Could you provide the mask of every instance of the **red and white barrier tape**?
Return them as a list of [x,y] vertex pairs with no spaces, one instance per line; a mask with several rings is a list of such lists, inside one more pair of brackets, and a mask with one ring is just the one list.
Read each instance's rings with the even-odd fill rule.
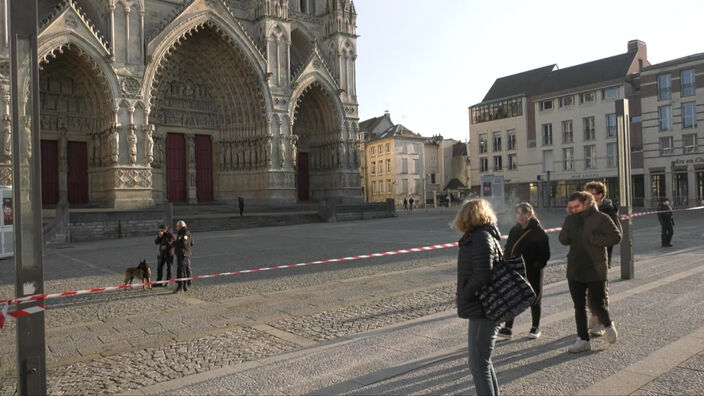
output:
[[[173,283],[182,281],[206,279],[260,272],[330,263],[348,261],[428,251],[457,247],[458,242],[449,243],[378,253],[367,254],[334,259],[323,260],[255,269],[189,277],[170,280],[152,282],[75,291],[49,294],[36,295],[6,300],[0,300],[0,305],[3,309],[0,313],[0,330],[7,316],[17,318],[33,313],[43,311],[45,306],[32,307],[27,309],[20,309],[8,314],[7,307],[11,304],[20,304],[35,301],[42,301],[50,299],[130,289],[140,287]],[[660,213],[665,211],[649,211],[620,216],[620,220],[627,220],[631,218]],[[561,227],[544,229],[546,233],[553,233],[561,231]],[[704,209],[704,205],[692,208],[672,210],[680,211]],[[501,235],[502,240],[508,239],[506,235]]]

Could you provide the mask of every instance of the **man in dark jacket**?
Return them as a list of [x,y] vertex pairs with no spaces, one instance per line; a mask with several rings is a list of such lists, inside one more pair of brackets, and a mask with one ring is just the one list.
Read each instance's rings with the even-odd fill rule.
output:
[[[157,274],[157,281],[161,281],[162,279],[164,265],[166,265],[166,276],[165,280],[170,280],[172,276],[173,256],[173,235],[169,230],[167,225],[159,225],[159,232],[155,242],[159,247]],[[167,284],[157,284],[156,287],[165,287]]]
[[673,236],[674,230],[673,231],[674,223],[672,209],[669,203],[669,199],[663,198],[661,202],[657,208],[658,214],[658,219],[660,223],[661,227],[661,247],[672,247],[671,241]]
[[[188,278],[192,276],[190,259],[191,255],[191,250],[193,243],[193,239],[191,234],[188,230],[186,224],[182,219],[176,223],[177,236],[174,245],[175,253],[177,261],[177,278]],[[181,281],[173,293],[177,293],[181,291],[186,292],[191,282],[189,281]]]
[[575,353],[591,350],[591,346],[588,329],[586,306],[586,297],[590,299],[592,309],[606,329],[605,333],[608,342],[614,344],[617,340],[617,333],[606,306],[607,254],[606,247],[619,243],[621,239],[621,233],[609,217],[599,211],[592,195],[587,192],[577,192],[570,195],[568,199],[568,208],[571,214],[566,217],[558,238],[563,245],[570,245],[567,260],[567,274],[568,284],[575,308],[575,316],[578,338],[574,345],[568,348],[568,352]]
[[[603,182],[593,181],[585,185],[584,190],[593,195],[599,210],[599,211],[608,215],[614,223],[620,232],[623,232],[618,213],[618,209],[607,196],[607,187]],[[611,268],[613,247],[613,245],[607,247],[607,262],[608,268]]]

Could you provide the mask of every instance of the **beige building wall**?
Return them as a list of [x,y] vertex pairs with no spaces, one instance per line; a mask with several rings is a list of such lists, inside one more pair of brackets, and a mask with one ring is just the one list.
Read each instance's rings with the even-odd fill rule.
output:
[[425,194],[427,202],[434,202],[435,197],[441,194],[443,188],[442,181],[442,152],[440,142],[426,142],[425,147],[425,156],[424,160],[425,164],[425,172],[423,176],[425,179]]
[[367,182],[365,189],[367,192],[367,202],[384,202],[389,198],[395,198],[396,194],[395,179],[396,170],[395,151],[395,138],[386,138],[388,139],[375,140],[368,142],[366,146],[366,158],[368,166],[366,172],[365,178]]
[[[652,207],[656,206],[659,197],[668,197],[675,206],[690,206],[704,201],[704,53],[678,60],[667,62],[644,69],[641,74],[642,118],[646,205]],[[683,87],[682,76],[685,71],[695,71],[694,93]],[[670,125],[661,125],[660,111],[664,108],[670,108]],[[670,75],[670,89],[659,85],[658,76]],[[685,121],[684,111],[694,111],[694,118]],[[659,94],[661,88],[664,95],[660,99]],[[664,124],[668,124],[667,117],[663,117]]]

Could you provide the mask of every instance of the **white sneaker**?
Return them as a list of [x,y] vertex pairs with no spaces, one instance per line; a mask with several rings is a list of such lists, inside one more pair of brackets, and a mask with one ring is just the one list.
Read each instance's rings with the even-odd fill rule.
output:
[[598,326],[589,329],[589,332],[591,336],[595,337],[599,337],[604,335],[604,329],[605,329],[603,325],[596,325]]
[[606,339],[609,344],[613,344],[617,342],[618,334],[615,328],[614,322],[612,322],[610,326],[605,329],[605,333]]
[[573,345],[568,348],[568,352],[573,353],[578,353],[588,351],[592,350],[591,349],[591,342],[587,340],[582,340],[581,338],[577,338],[577,339]]

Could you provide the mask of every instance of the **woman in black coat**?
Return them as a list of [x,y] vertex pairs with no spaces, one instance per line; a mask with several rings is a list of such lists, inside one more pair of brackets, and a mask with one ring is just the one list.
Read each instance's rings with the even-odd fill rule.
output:
[[464,234],[459,242],[457,297],[456,301],[459,317],[469,319],[468,334],[468,360],[476,391],[480,395],[499,395],[499,387],[495,371],[491,360],[499,324],[486,318],[481,304],[478,298],[479,291],[491,281],[491,269],[501,258],[500,234],[496,226],[496,217],[489,203],[482,199],[473,199],[464,203],[454,220],[453,227]]
[[[543,270],[550,257],[550,250],[548,237],[541,225],[532,206],[525,202],[517,205],[516,212],[517,224],[510,230],[505,249],[506,257],[523,257],[526,268],[526,277],[536,294],[536,298],[531,308],[532,326],[528,336],[532,339],[538,339],[541,334],[540,329],[541,305],[543,281]],[[513,319],[506,322],[504,327],[499,330],[498,336],[507,339],[512,338]]]

